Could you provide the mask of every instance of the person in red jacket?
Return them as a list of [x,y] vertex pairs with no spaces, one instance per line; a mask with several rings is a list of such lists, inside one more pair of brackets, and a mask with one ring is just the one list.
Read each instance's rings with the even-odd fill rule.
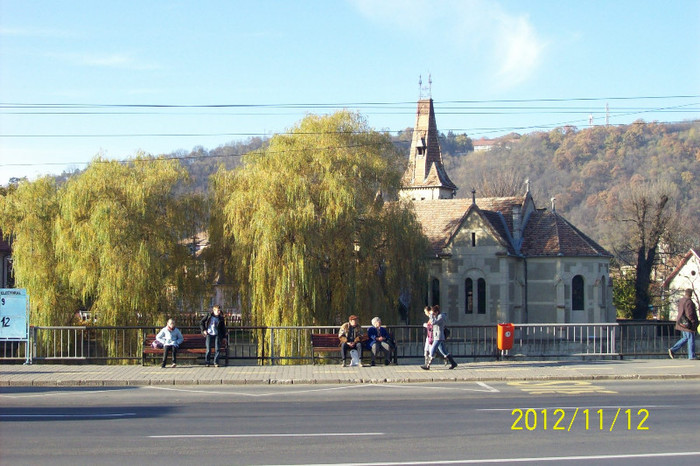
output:
[[683,298],[680,299],[678,305],[678,314],[676,322],[675,329],[681,331],[682,336],[668,351],[669,356],[673,359],[674,353],[680,349],[685,344],[687,345],[688,359],[695,359],[695,335],[698,325],[698,318],[696,306],[692,299],[693,289],[686,289]]

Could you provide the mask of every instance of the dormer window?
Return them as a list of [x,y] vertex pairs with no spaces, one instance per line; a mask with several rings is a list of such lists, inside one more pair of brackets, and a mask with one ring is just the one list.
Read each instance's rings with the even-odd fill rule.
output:
[[416,147],[417,149],[417,153],[420,157],[425,155],[426,146],[425,142],[425,138],[421,137],[419,142],[418,142]]

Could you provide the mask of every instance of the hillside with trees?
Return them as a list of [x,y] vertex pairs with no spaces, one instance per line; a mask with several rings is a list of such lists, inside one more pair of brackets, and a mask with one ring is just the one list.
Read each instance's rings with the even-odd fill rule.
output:
[[[488,151],[474,152],[461,156],[443,153],[450,178],[461,188],[457,197],[468,197],[473,186],[477,191],[477,196],[504,195],[525,192],[525,179],[530,181],[531,190],[539,207],[554,208],[562,215],[614,254],[618,266],[631,265],[638,272],[635,288],[648,290],[652,273],[664,275],[663,265],[673,266],[678,255],[699,244],[700,235],[695,226],[700,220],[700,206],[697,202],[700,186],[700,121],[669,124],[637,121],[628,125],[595,127],[583,129],[564,127],[545,132],[535,132],[520,136],[510,134]],[[643,318],[644,311],[654,300],[652,296],[636,303],[634,317]]]
[[[441,133],[440,142],[446,167],[452,179],[459,188],[458,197],[469,197],[474,187],[478,197],[503,196],[524,193],[527,179],[537,206],[551,209],[554,203],[558,212],[615,255],[617,272],[625,265],[636,276],[618,280],[616,285],[618,296],[635,295],[635,303],[616,303],[618,309],[625,308],[634,316],[642,318],[649,304],[656,304],[654,284],[668,273],[662,266],[673,267],[677,256],[700,244],[700,235],[694,226],[700,221],[700,206],[697,202],[700,176],[700,122],[664,123],[637,121],[628,125],[602,126],[580,129],[570,126],[522,135],[512,134],[495,139],[496,144],[489,150],[474,152],[472,139],[467,134]],[[173,178],[174,200],[183,195],[198,202],[212,195],[211,177],[221,169],[230,171],[241,166],[244,155],[269,146],[270,139],[250,138],[243,141],[235,141],[210,150],[198,146],[190,152],[179,151],[158,158],[176,163],[172,170],[185,169]],[[89,192],[79,181],[107,168],[98,163],[84,170],[61,174],[51,182],[43,180],[26,185],[14,199],[42,203],[29,211],[41,213],[32,218],[39,223],[60,213],[56,193],[74,190]],[[56,227],[47,224],[32,225],[27,217],[12,223],[6,215],[6,229],[27,227],[35,238],[47,234],[46,246],[56,239]],[[407,158],[412,136],[412,127],[383,137]],[[93,303],[94,291],[82,285],[83,298]],[[0,197],[12,194],[20,183],[0,189]],[[201,218],[188,221],[188,228],[205,221],[209,214],[203,213]],[[67,215],[69,208],[61,205],[62,215]],[[62,301],[62,294],[56,292],[55,302]],[[129,188],[135,193],[140,190],[136,184]],[[48,273],[55,269],[46,261]],[[193,289],[193,297],[202,291]],[[637,290],[630,294],[629,286]]]

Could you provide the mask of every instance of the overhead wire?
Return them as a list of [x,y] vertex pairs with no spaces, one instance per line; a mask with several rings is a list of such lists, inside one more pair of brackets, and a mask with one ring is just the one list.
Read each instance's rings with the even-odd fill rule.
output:
[[[249,109],[253,108],[306,109],[329,109],[349,106],[391,109],[402,109],[404,105],[413,112],[415,108],[415,102],[381,102],[282,104],[202,104],[192,105],[170,104],[109,104],[87,103],[14,103],[0,102],[0,115],[110,115],[169,114],[163,109],[227,109],[234,108]],[[439,115],[497,115],[560,114],[602,114],[607,112],[593,110],[588,107],[531,106],[490,106],[494,104],[515,103],[547,103],[678,99],[700,99],[700,95],[672,95],[668,96],[550,98],[538,99],[449,100],[433,102],[442,109],[435,113]],[[270,137],[269,133],[237,132],[193,133],[111,133],[89,134],[0,134],[0,138],[112,138],[135,137]],[[486,134],[508,131],[540,130],[585,123],[587,119],[573,120],[523,126],[493,127],[451,128],[442,131]],[[618,107],[618,111],[608,114],[612,118],[648,113],[691,113],[700,111],[700,101],[661,107]],[[13,163],[0,163],[0,167],[18,166],[85,165],[91,162],[56,162],[26,163],[17,162]],[[148,160],[160,160],[217,157],[240,157],[246,154],[230,154],[162,157]],[[128,111],[68,111],[73,109],[132,109]],[[323,134],[293,131],[273,134],[277,135],[302,134]],[[379,132],[400,134],[406,129],[396,130],[379,130]],[[50,109],[45,112],[24,112],[24,110]],[[472,104],[482,104],[476,108],[467,106]],[[234,115],[257,115],[260,113],[241,114]],[[399,144],[408,143],[404,141],[394,141]],[[144,112],[133,109],[149,109]],[[20,110],[8,112],[4,111],[9,109]]]

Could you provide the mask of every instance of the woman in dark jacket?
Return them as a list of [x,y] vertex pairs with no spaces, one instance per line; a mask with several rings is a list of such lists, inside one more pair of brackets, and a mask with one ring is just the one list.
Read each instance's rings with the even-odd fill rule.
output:
[[210,352],[212,340],[215,344],[214,366],[219,367],[218,363],[221,341],[222,340],[227,338],[227,329],[225,323],[224,317],[221,313],[220,306],[218,305],[213,306],[211,314],[208,315],[202,318],[200,322],[200,329],[205,337],[206,339],[206,345],[205,366],[210,367]]

